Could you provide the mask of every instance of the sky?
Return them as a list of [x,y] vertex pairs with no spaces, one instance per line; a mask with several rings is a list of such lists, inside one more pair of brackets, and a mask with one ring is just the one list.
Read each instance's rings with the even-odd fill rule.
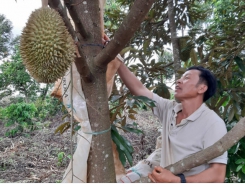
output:
[[6,18],[12,22],[12,26],[13,26],[12,32],[14,36],[20,35],[22,30],[25,26],[31,12],[41,7],[41,0],[0,0],[0,14],[4,14]]

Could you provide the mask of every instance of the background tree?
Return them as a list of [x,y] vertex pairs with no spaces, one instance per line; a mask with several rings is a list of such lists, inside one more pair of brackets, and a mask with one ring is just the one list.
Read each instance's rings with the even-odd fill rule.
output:
[[21,57],[19,52],[18,45],[16,45],[16,47],[11,58],[11,59],[3,61],[3,64],[0,65],[0,72],[1,70],[0,77],[1,82],[0,84],[1,98],[14,94],[15,92],[19,92],[20,94],[24,96],[26,102],[29,102],[31,97],[37,97],[38,93],[44,92],[43,93],[44,97],[47,93],[47,88],[42,89],[39,83],[38,83],[28,74],[24,65],[23,65]]
[[7,57],[10,53],[14,46],[18,41],[18,35],[17,37],[13,39],[12,34],[12,22],[7,19],[6,18],[3,14],[0,14],[0,60]]

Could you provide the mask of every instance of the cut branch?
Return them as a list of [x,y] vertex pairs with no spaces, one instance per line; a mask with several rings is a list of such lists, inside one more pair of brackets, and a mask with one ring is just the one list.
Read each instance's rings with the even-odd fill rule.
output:
[[115,58],[118,53],[122,50],[132,37],[138,28],[148,12],[155,0],[135,0],[133,5],[129,13],[125,18],[122,23],[118,30],[116,32],[114,37],[105,48],[96,56],[95,61],[97,66],[102,66],[106,65]]
[[[60,1],[61,0],[49,0],[49,6],[57,11],[61,16],[64,22],[66,27],[67,27],[68,31],[71,35],[73,39],[73,40],[77,40],[77,36],[75,31],[70,21],[70,20],[67,15],[66,11],[63,7]],[[81,47],[79,46],[78,49],[80,56],[80,58],[76,58],[76,62],[75,63],[79,73],[84,81],[87,82],[91,82],[92,80],[92,75],[88,66],[84,55]],[[80,45],[82,44],[78,41],[79,43],[77,44]]]
[[[218,141],[216,143],[209,147],[186,158],[164,168],[168,170],[170,170],[174,175],[179,174],[189,170],[200,165],[207,163],[211,160],[221,155],[230,148],[234,145],[241,139],[245,136],[245,118],[242,118],[231,130]],[[149,180],[145,178],[141,178],[140,180],[146,182]]]
[[167,166],[166,169],[170,170],[173,174],[179,174],[198,166],[204,164],[213,159],[221,155],[230,148],[234,145],[242,138],[245,136],[245,118],[242,118],[231,130],[218,141],[216,143],[202,151],[196,153],[187,158],[184,159],[172,165]]

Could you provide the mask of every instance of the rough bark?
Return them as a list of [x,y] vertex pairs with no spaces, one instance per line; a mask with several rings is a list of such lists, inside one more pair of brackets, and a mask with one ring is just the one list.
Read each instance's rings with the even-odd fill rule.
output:
[[178,75],[177,71],[181,66],[180,56],[179,53],[180,53],[178,41],[177,34],[176,24],[175,21],[175,12],[173,2],[173,0],[168,0],[168,14],[170,30],[171,34],[171,38],[173,53],[174,65],[175,75],[175,79],[178,79],[179,77],[179,73]]
[[[83,25],[81,18],[81,16],[79,16],[79,14],[80,12],[74,7],[77,6],[81,3],[75,2],[77,1],[64,0],[64,2],[71,16],[76,27],[76,28],[81,35],[85,38],[86,38],[90,35],[89,34]],[[84,2],[86,2],[85,0]]]
[[[204,164],[213,159],[221,155],[230,148],[234,145],[241,139],[245,136],[245,118],[242,118],[231,130],[218,141],[216,143],[209,147],[186,158],[166,167],[165,169],[170,170],[174,175],[179,174],[189,170],[200,165]],[[139,180],[142,182],[149,182],[148,178],[143,178]]]

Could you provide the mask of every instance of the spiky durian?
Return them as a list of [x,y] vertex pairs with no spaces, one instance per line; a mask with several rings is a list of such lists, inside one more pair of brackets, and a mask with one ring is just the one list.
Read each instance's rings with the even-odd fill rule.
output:
[[180,58],[182,61],[186,61],[190,58],[190,54],[191,50],[194,46],[193,42],[191,41],[191,37],[187,36],[182,36],[184,37],[180,37],[178,38],[180,50],[179,56],[180,54]]
[[36,10],[31,14],[27,23],[25,27],[22,32],[20,43],[20,50],[21,56],[26,67],[32,77],[39,82],[52,83],[64,75],[70,65],[70,63],[74,61],[75,46],[71,36],[68,32],[62,19],[58,12],[52,9],[45,7]]

